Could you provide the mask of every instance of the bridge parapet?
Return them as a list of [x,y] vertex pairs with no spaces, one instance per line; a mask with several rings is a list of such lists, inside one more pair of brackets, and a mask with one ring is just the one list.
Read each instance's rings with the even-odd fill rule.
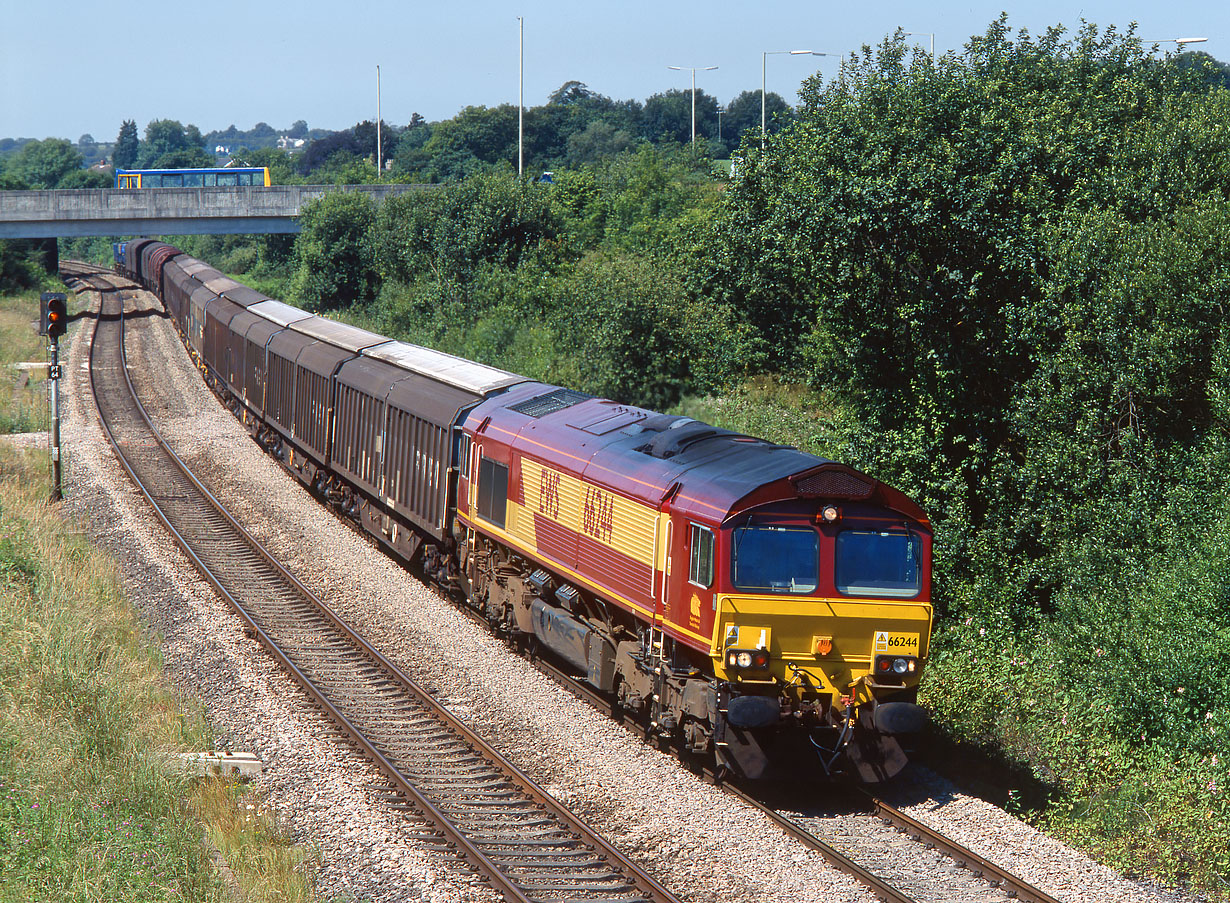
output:
[[130,189],[79,189],[0,191],[0,238],[41,238],[87,236],[254,233],[291,233],[300,231],[297,219],[305,203],[330,192],[343,191],[367,194],[376,202],[407,192],[429,190],[436,186],[415,184],[390,184],[386,185],[206,187]]

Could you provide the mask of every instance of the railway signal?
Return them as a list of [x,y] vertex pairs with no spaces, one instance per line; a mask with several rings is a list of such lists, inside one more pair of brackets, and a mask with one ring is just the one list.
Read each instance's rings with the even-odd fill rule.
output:
[[42,297],[45,301],[46,307],[47,336],[54,340],[65,333],[67,324],[66,296],[61,293],[44,293]]

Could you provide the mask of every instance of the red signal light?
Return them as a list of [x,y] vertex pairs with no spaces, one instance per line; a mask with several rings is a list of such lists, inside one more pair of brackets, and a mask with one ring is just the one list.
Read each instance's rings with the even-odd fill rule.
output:
[[41,332],[50,338],[55,339],[64,334],[67,327],[67,319],[66,296],[61,293],[43,293],[41,297],[42,309],[42,327]]

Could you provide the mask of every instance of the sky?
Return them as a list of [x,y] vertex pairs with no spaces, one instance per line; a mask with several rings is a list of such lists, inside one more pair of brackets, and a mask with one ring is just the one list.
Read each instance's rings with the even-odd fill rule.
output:
[[[690,89],[691,73],[667,67],[719,67],[696,73],[696,85],[725,104],[741,91],[760,89],[762,52],[800,49],[842,55],[900,29],[924,34],[906,39],[928,48],[934,32],[936,54],[960,48],[1005,10],[1011,27],[1037,34],[1058,23],[1074,31],[1082,19],[1100,26],[1138,24],[1137,35],[1148,42],[1205,36],[1208,42],[1191,46],[1230,62],[1230,4],[1223,0],[1035,2],[1005,9],[1006,1],[947,0],[822,3],[712,0],[707,3],[532,0],[422,3],[417,0],[299,0],[295,4],[252,0],[102,4],[71,0],[0,0],[0,137],[114,140],[124,119],[134,119],[141,131],[150,120],[167,118],[197,125],[203,133],[235,125],[243,131],[262,121],[282,130],[301,118],[314,128],[341,129],[377,116],[377,65],[380,69],[380,108],[385,121],[404,126],[416,112],[431,120],[450,118],[467,105],[518,103],[518,16],[524,19],[524,100],[527,107],[544,104],[552,91],[572,79],[614,99],[644,98],[672,88]],[[819,70],[828,78],[837,73],[838,57],[772,55],[767,58],[766,87],[795,103],[800,81]]]

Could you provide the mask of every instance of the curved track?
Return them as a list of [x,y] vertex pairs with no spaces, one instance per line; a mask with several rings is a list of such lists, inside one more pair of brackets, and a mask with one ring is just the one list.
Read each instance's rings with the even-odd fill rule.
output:
[[[766,815],[794,839],[819,853],[827,862],[865,885],[877,898],[888,903],[934,903],[1019,900],[1028,903],[1061,903],[1055,898],[859,787],[848,787],[834,792],[833,785],[819,785],[815,792],[793,785],[787,795],[789,802],[775,802],[772,787],[742,786],[729,782],[720,783],[725,790]],[[543,659],[534,659],[537,669],[597,708],[610,712],[611,700]],[[624,725],[644,739],[653,739],[643,724],[625,717]],[[717,782],[712,770],[702,769],[705,779]],[[844,805],[834,806],[833,795],[846,798]],[[470,615],[485,623],[482,617],[468,608]]]
[[225,510],[182,464],[154,429],[129,380],[123,346],[123,300],[132,284],[109,276],[104,271],[67,262],[64,274],[103,293],[90,354],[91,380],[103,425],[121,462],[189,558],[332,721],[383,771],[400,799],[432,825],[429,840],[460,855],[510,901],[618,901],[622,903],[678,903],[673,895],[547,794],[380,655],[282,567]]
[[[330,717],[382,768],[403,800],[435,824],[441,845],[458,850],[512,900],[669,900],[673,897],[569,815],[555,823],[548,810],[559,805],[431,700],[339,620],[253,541],[190,474],[176,478],[151,476],[147,485],[141,476],[156,458],[172,459],[156,466],[187,474],[148,423],[127,381],[114,274],[66,262],[62,270],[104,294],[106,309],[99,315],[91,363],[92,379],[111,378],[113,386],[95,389],[108,432],[127,469],[194,562]],[[726,790],[767,815],[787,833],[890,903],[1017,899],[1031,903],[1059,903],[1053,897],[865,792],[838,817],[794,792],[789,804],[775,804],[764,790],[723,783]],[[543,659],[534,659],[538,669],[599,709],[611,711],[610,700]],[[625,726],[649,740],[645,726],[625,717]],[[207,513],[192,514],[185,504],[190,497]],[[506,871],[520,877],[522,883],[507,881]],[[482,616],[463,606],[474,619],[486,623]],[[432,761],[444,770],[427,770]]]

